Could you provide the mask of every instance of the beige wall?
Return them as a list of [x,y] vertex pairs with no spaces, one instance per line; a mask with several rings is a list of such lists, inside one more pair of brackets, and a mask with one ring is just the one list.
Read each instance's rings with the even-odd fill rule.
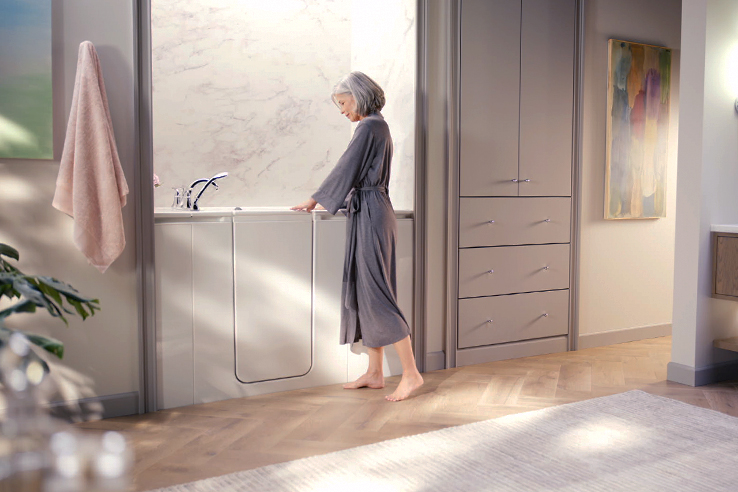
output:
[[[674,237],[676,202],[676,172],[679,113],[679,99],[681,0],[621,0],[617,2],[606,0],[588,0],[585,4],[585,34],[581,192],[581,225],[579,283],[579,323],[580,345],[594,345],[647,337],[655,333],[653,329],[638,329],[660,325],[667,333],[672,316]],[[608,49],[607,42],[610,37],[672,48],[672,74],[671,113],[667,178],[667,206],[666,219],[604,221],[604,187],[605,183]],[[591,334],[629,330],[618,337],[595,337],[602,342],[581,343]]]
[[[52,276],[71,284],[82,293],[100,299],[102,311],[83,323],[79,317],[70,317],[70,327],[42,312],[13,316],[7,324],[56,337],[64,342],[66,351],[63,364],[93,379],[95,395],[109,395],[139,391],[139,347],[137,287],[134,226],[136,195],[134,187],[134,170],[138,161],[135,153],[134,100],[134,0],[103,2],[96,0],[76,0],[72,2],[53,2],[53,75],[55,160],[47,161],[2,159],[0,166],[0,240],[16,247],[21,255],[20,267],[28,273]],[[131,190],[128,204],[123,210],[127,244],[124,253],[104,275],[89,264],[72,242],[72,219],[51,207],[74,85],[79,43],[88,39],[95,44],[101,61],[120,158]]]

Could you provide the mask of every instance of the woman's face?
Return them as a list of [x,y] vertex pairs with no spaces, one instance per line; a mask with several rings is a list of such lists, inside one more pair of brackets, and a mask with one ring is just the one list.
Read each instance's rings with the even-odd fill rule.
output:
[[360,121],[363,117],[359,115],[356,111],[356,102],[354,97],[350,94],[337,94],[335,97],[336,102],[340,110],[342,115],[346,116],[351,122],[355,122]]

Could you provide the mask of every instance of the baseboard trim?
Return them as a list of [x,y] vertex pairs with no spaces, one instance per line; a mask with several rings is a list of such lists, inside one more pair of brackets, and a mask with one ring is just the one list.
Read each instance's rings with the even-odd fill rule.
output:
[[591,348],[654,338],[672,335],[672,326],[670,323],[622,329],[618,330],[580,335],[578,341],[578,349]]
[[667,380],[691,386],[700,386],[738,378],[738,360],[734,360],[710,365],[697,369],[697,368],[673,362],[669,362],[667,366]]
[[426,372],[445,369],[445,351],[437,351],[437,352],[426,353],[425,368]]
[[80,413],[83,420],[88,420],[87,414],[92,414],[104,419],[109,418],[139,414],[139,392],[130,392],[125,393],[99,396],[75,400],[51,402],[46,405],[50,410],[51,414],[57,417],[67,420],[79,420]]
[[456,359],[457,367],[495,361],[533,356],[553,353],[566,352],[568,348],[568,342],[566,336],[548,338],[499,344],[495,345],[462,349],[458,349]]

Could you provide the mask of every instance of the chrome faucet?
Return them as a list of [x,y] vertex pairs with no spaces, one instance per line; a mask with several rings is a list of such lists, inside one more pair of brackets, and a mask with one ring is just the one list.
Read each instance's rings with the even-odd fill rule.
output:
[[[186,205],[188,209],[195,211],[199,210],[198,202],[204,191],[212,184],[216,190],[219,188],[215,181],[228,176],[228,172],[221,172],[209,178],[198,179],[191,183],[187,191],[187,201]],[[192,196],[194,189],[194,187],[201,183],[206,183],[200,190],[194,200],[192,200]]]

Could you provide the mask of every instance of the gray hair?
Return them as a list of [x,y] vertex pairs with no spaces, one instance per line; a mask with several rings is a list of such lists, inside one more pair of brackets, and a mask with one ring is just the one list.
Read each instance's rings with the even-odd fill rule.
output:
[[362,72],[354,71],[342,78],[334,88],[331,97],[337,105],[335,96],[341,94],[349,94],[353,96],[356,102],[357,108],[357,113],[361,116],[366,116],[372,113],[381,111],[385,104],[384,90],[373,80]]

